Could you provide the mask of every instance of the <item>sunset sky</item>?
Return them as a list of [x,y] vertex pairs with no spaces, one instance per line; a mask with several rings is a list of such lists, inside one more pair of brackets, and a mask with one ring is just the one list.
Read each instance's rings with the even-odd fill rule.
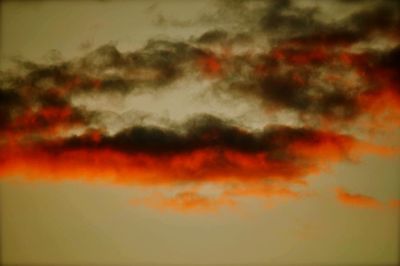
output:
[[397,1],[286,0],[266,1],[197,1],[193,0],[135,1],[4,1],[0,2],[0,201],[0,264],[87,265],[193,264],[306,265],[397,265],[400,261],[400,10]]

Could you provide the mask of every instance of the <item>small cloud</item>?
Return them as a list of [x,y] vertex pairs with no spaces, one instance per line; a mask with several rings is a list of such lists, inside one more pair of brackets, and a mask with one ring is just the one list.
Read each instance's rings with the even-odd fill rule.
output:
[[394,199],[389,202],[389,206],[395,208],[400,208],[400,199]]
[[240,186],[236,186],[225,190],[223,195],[230,196],[249,197],[264,198],[268,198],[278,196],[278,197],[297,198],[301,195],[297,192],[292,190],[286,187],[269,184],[269,185],[262,184],[248,185],[244,186],[242,183]]
[[218,197],[208,197],[200,194],[194,191],[186,191],[175,194],[173,197],[168,197],[160,193],[156,193],[144,198],[138,199],[134,199],[130,202],[135,206],[142,205],[151,208],[163,211],[166,210],[182,213],[210,213],[217,212],[220,208],[225,207],[232,207],[236,206],[236,202],[233,200],[223,195]]
[[382,204],[376,199],[372,197],[360,194],[352,194],[346,191],[342,188],[337,188],[336,191],[336,195],[338,200],[345,204],[354,206],[358,207],[369,208],[377,208],[381,207]]

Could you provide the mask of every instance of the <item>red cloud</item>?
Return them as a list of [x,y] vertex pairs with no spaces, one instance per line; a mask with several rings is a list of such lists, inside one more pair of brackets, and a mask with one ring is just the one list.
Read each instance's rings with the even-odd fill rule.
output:
[[210,76],[215,76],[221,73],[222,69],[221,64],[221,62],[215,55],[211,54],[212,55],[207,55],[203,56],[198,59],[198,64],[203,74]]

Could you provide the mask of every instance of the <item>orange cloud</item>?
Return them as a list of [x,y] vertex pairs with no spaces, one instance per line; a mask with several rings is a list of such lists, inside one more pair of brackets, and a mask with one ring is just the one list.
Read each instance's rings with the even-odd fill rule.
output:
[[336,195],[338,200],[345,204],[354,206],[358,207],[371,208],[377,208],[381,207],[381,203],[379,201],[372,197],[360,194],[352,194],[346,191],[342,188],[337,188],[336,191]]
[[222,195],[218,197],[207,197],[200,194],[194,191],[184,191],[186,192],[181,192],[172,197],[167,197],[161,193],[157,193],[141,199],[134,199],[130,202],[136,206],[141,205],[155,209],[160,210],[170,210],[175,212],[186,213],[206,213],[219,211],[218,210],[223,207],[235,207],[236,203],[234,200],[229,198]]
[[128,154],[108,149],[101,149],[93,151],[87,149],[67,150],[55,153],[32,149],[15,149],[0,150],[0,177],[21,176],[31,180],[40,179],[55,180],[73,179],[88,180],[105,180],[118,183],[130,183],[154,185],[187,182],[199,183],[204,182],[222,182],[240,180],[249,182],[253,180],[270,179],[294,181],[302,177],[302,173],[313,170],[297,166],[265,160],[264,154],[244,154],[230,150],[222,151],[211,149],[204,149],[172,155],[159,155],[140,153]]
[[[390,152],[383,147],[370,146],[349,136],[303,128],[294,128],[282,127],[267,129],[263,132],[251,133],[235,128],[221,127],[201,128],[184,135],[158,129],[134,128],[129,131],[112,136],[104,135],[99,131],[89,131],[85,134],[67,139],[46,140],[42,142],[28,141],[0,145],[0,177],[20,176],[32,179],[62,180],[67,179],[92,180],[104,180],[117,183],[131,183],[151,185],[179,183],[183,182],[200,183],[210,182],[214,183],[241,182],[249,184],[255,181],[275,180],[290,183],[304,183],[307,175],[321,172],[330,164],[347,158],[351,155],[356,157],[365,154]],[[267,192],[271,193],[292,194],[288,191],[266,188],[255,188],[261,193]]]
[[256,183],[258,184],[240,184],[233,187],[229,188],[224,191],[224,195],[232,197],[232,196],[237,197],[235,196],[244,197],[252,197],[265,198],[277,196],[282,197],[297,198],[301,195],[299,193],[288,188],[276,185],[268,184],[262,184]]
[[400,208],[400,199],[394,199],[389,202],[389,206],[395,208]]

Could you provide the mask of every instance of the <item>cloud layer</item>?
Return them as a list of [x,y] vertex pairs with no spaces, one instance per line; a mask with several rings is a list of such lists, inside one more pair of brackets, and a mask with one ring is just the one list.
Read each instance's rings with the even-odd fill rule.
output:
[[[0,177],[16,176],[55,180],[72,179],[107,180],[111,182],[144,184],[149,185],[189,183],[210,183],[227,184],[239,181],[243,187],[235,190],[227,189],[224,195],[260,195],[265,192],[297,196],[296,192],[286,188],[267,190],[253,187],[252,182],[262,183],[283,180],[289,184],[306,183],[306,177],[324,171],[333,163],[345,160],[353,160],[366,153],[392,154],[397,148],[379,147],[359,138],[372,130],[398,129],[400,122],[400,77],[399,11],[396,1],[378,1],[360,2],[328,1],[318,5],[299,4],[292,1],[237,1],[233,4],[219,1],[217,14],[225,14],[225,20],[239,27],[222,27],[220,16],[211,15],[192,22],[211,25],[210,30],[183,40],[150,39],[141,49],[120,52],[115,45],[106,44],[78,58],[49,64],[19,60],[15,69],[1,72],[0,82]],[[166,126],[151,126],[138,123],[126,125],[115,134],[111,128],[104,127],[104,109],[90,110],[82,105],[74,104],[74,99],[84,96],[94,98],[98,95],[119,96],[166,93],[178,82],[189,78],[199,81],[209,81],[208,93],[216,98],[226,94],[250,102],[259,102],[266,115],[295,114],[297,126],[265,124],[262,130],[250,130],[237,121],[231,121],[211,113],[194,115],[182,123],[170,123]],[[217,205],[233,205],[231,201],[221,198],[210,200],[195,194],[179,194],[176,198],[168,199],[158,197],[161,208],[174,208],[181,210],[193,208],[213,209]],[[355,205],[375,206],[378,202],[363,196],[350,194],[339,189],[337,193],[339,201]],[[348,8],[353,11],[337,19],[325,19],[326,8],[330,5],[335,8]],[[246,9],[251,16],[240,14]],[[168,25],[168,19],[163,18],[163,24]]]

